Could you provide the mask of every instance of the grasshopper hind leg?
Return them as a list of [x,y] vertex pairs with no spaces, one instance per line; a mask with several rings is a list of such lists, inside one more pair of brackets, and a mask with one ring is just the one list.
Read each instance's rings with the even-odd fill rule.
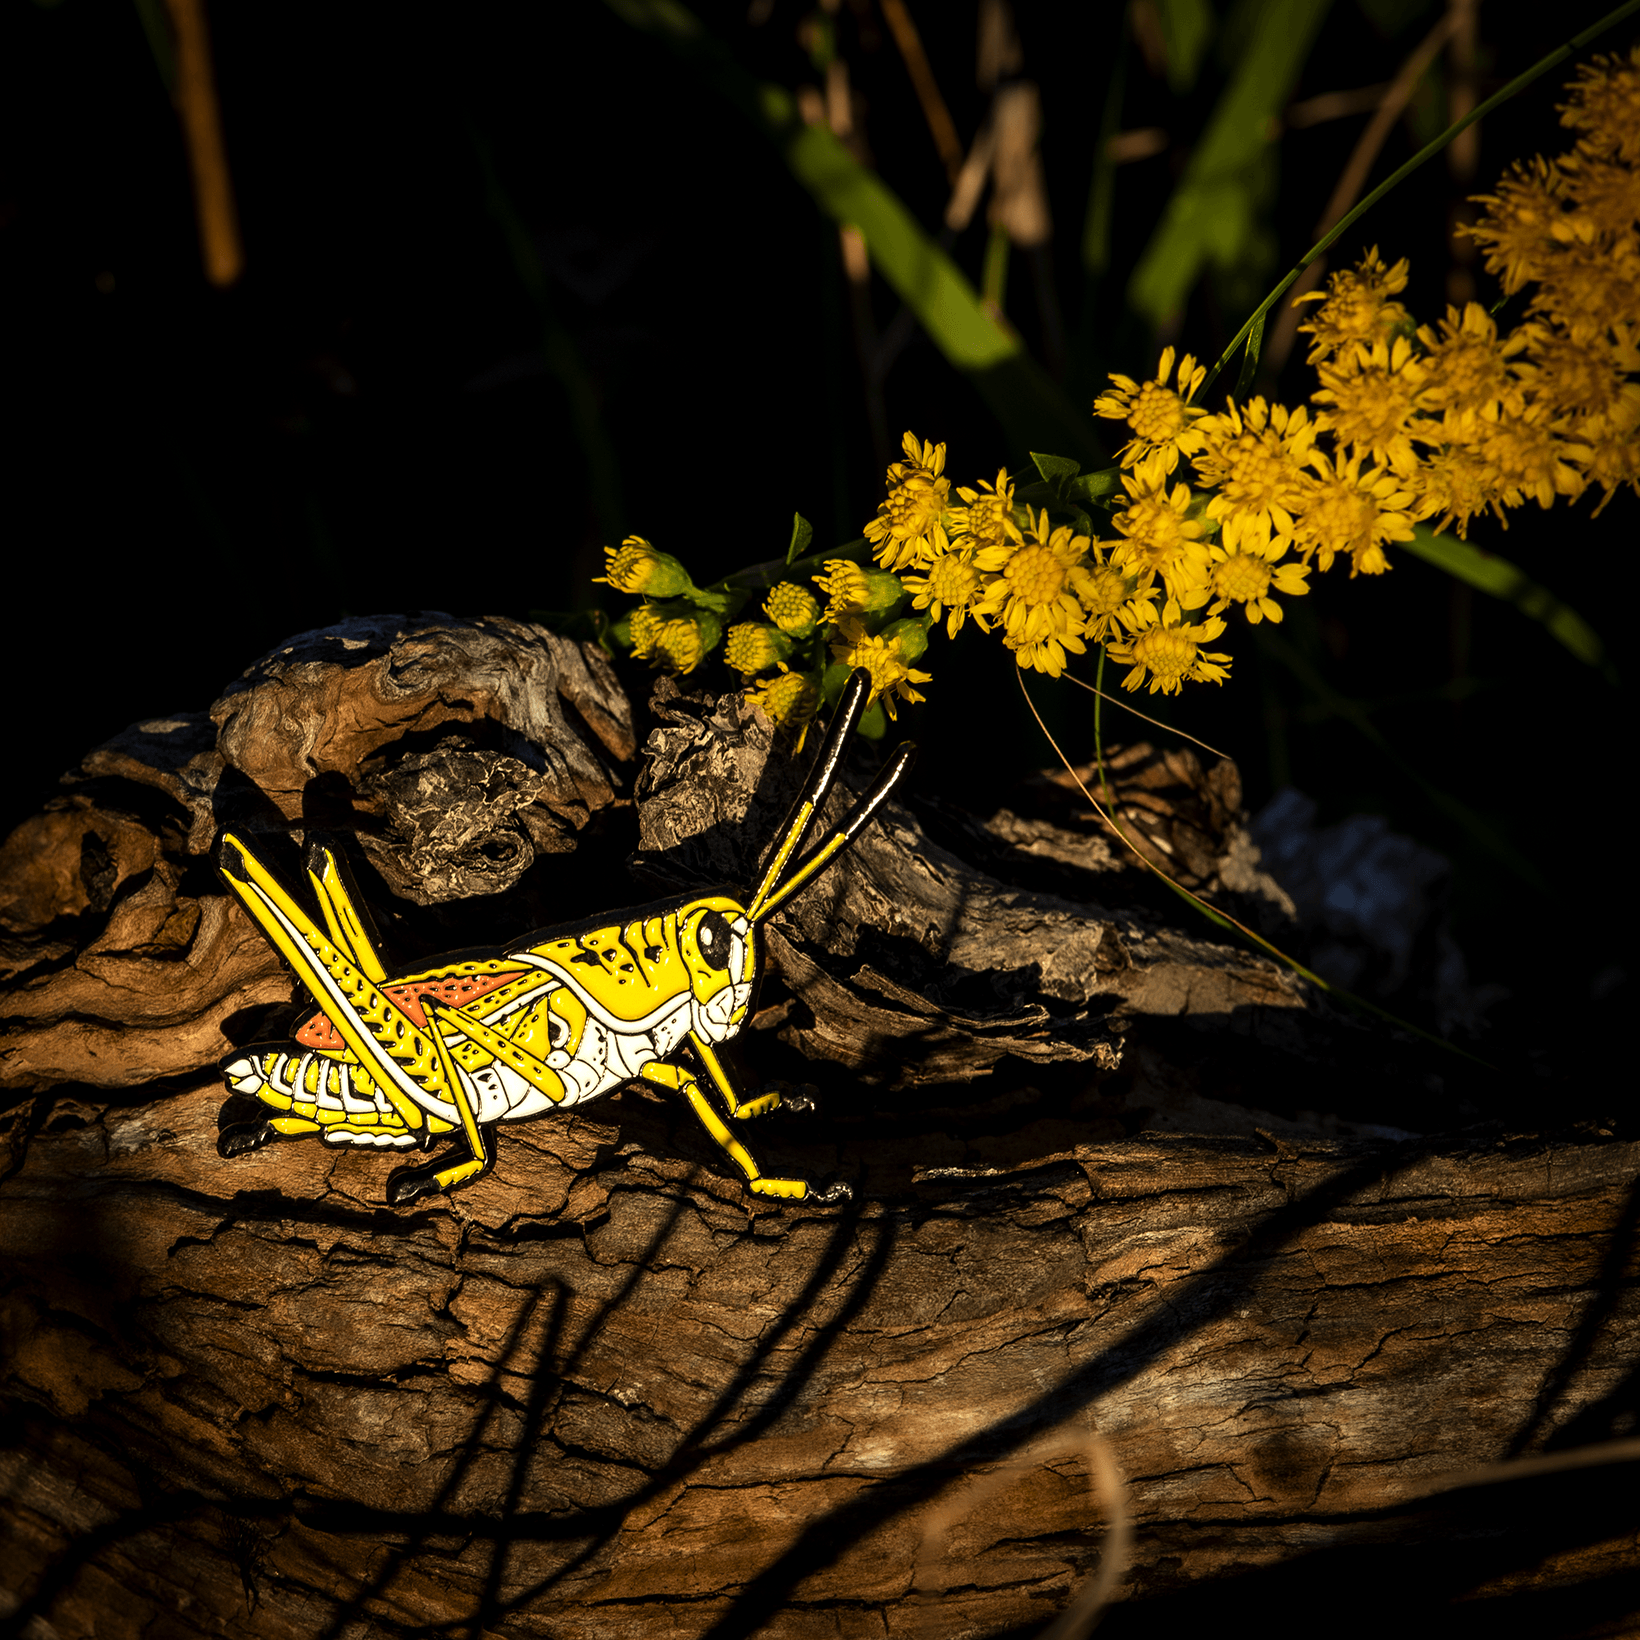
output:
[[231,1125],[221,1131],[218,1140],[218,1153],[227,1159],[251,1153],[278,1139],[305,1136],[322,1131],[322,1123],[287,1116]]
[[468,1090],[453,1066],[443,1032],[449,1012],[432,1003],[430,1009],[435,1027],[430,1039],[440,1062],[445,1083],[457,1108],[468,1151],[467,1160],[450,1163],[443,1159],[395,1171],[388,1180],[387,1199],[391,1205],[401,1205],[425,1195],[454,1190],[485,1173],[493,1163],[495,1152],[493,1135],[488,1127],[480,1125]]
[[494,1140],[487,1128],[475,1128],[476,1145],[469,1136],[466,1158],[452,1161],[452,1156],[460,1157],[459,1148],[430,1162],[397,1169],[389,1177],[386,1193],[387,1201],[394,1206],[403,1205],[421,1197],[451,1191],[471,1181],[489,1169],[494,1159]]

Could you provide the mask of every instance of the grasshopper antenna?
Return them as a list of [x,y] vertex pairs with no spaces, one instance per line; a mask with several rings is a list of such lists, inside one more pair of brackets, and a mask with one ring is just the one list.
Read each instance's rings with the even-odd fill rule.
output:
[[819,756],[785,825],[778,848],[746,913],[753,924],[766,918],[830,863],[866,825],[913,762],[916,747],[910,742],[900,744],[869,790],[828,837],[787,872],[786,867],[796,853],[836,779],[844,747],[863,710],[870,686],[870,676],[863,668],[853,671]]
[[761,914],[766,899],[774,890],[786,866],[801,845],[815,816],[834,783],[846,744],[864,710],[870,683],[869,672],[857,667],[848,680],[821,749],[780,832],[780,841],[747,910],[754,922]]

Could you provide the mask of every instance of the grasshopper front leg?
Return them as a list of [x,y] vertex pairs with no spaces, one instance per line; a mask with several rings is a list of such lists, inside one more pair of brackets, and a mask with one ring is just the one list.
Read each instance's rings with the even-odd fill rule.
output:
[[767,1084],[763,1092],[743,1099],[735,1088],[726,1068],[709,1043],[696,1033],[689,1032],[689,1041],[713,1083],[723,1097],[731,1117],[738,1119],[755,1118],[783,1108],[798,1112],[812,1111],[815,1107],[815,1088],[809,1084],[798,1086],[782,1083]]
[[[792,1200],[837,1201],[853,1195],[848,1185],[838,1180],[820,1190],[804,1179],[765,1177],[751,1155],[717,1112],[696,1077],[689,1070],[657,1060],[644,1067],[641,1076],[654,1085],[682,1093],[702,1126],[743,1172],[749,1190],[756,1195]],[[728,1105],[738,1115],[754,1115],[788,1101],[777,1092],[744,1103],[739,1100],[720,1061],[706,1048],[700,1059]]]
[[742,1171],[750,1191],[757,1195],[796,1200],[804,1199],[812,1192],[807,1180],[764,1177],[748,1150],[736,1139],[726,1123],[713,1108],[695,1076],[685,1069],[656,1060],[643,1068],[642,1077],[657,1086],[682,1093],[702,1126]]

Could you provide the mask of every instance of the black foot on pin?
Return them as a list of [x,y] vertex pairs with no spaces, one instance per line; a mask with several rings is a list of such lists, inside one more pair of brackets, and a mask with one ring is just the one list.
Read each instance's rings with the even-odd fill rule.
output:
[[226,1128],[219,1134],[218,1145],[219,1155],[225,1158],[232,1158],[247,1154],[261,1148],[279,1136],[271,1121],[264,1120],[258,1122],[235,1124]]
[[833,1176],[832,1176],[811,1187],[808,1199],[816,1202],[827,1203],[843,1203],[851,1201],[854,1196],[853,1188],[846,1180]]
[[781,1109],[799,1113],[813,1113],[819,1109],[817,1086],[808,1083],[796,1084],[777,1082],[769,1085],[771,1089],[781,1094]]
[[441,1188],[435,1176],[442,1168],[441,1162],[396,1169],[389,1177],[386,1192],[386,1200],[393,1206],[403,1205],[425,1196],[441,1194]]

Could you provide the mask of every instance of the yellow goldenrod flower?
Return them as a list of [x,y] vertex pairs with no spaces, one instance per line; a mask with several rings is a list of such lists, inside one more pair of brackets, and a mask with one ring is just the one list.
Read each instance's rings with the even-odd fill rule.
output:
[[1636,46],[1627,59],[1617,56],[1603,56],[1581,66],[1571,88],[1571,101],[1562,108],[1562,124],[1582,133],[1578,148],[1593,156],[1614,156],[1631,164],[1640,158],[1640,46]]
[[[1531,306],[1535,312],[1556,319],[1581,339],[1629,331],[1628,316],[1640,315],[1640,242],[1631,235],[1629,240],[1557,247],[1554,256],[1545,257]],[[1632,347],[1625,355],[1620,348],[1619,355],[1625,370],[1636,369]]]
[[1080,638],[1066,634],[1062,636],[1049,636],[1034,642],[1009,643],[1008,647],[1014,654],[1017,666],[1022,669],[1033,669],[1053,678],[1061,676],[1068,661],[1067,653],[1084,654],[1087,648]]
[[1634,164],[1574,152],[1556,161],[1569,209],[1566,223],[1561,226],[1567,240],[1590,244],[1603,240],[1615,240],[1632,233],[1640,207],[1636,197],[1640,184]]
[[975,609],[976,615],[997,616],[1009,648],[1040,644],[1049,639],[1082,653],[1079,638],[1085,624],[1079,599],[1089,580],[1085,562],[1090,546],[1088,537],[1076,535],[1069,525],[1052,528],[1046,509],[1034,515],[1027,510],[1030,520],[1017,547],[1011,544],[987,549],[975,555],[975,568],[993,575]]
[[1478,417],[1500,404],[1516,411],[1524,407],[1524,396],[1507,362],[1525,343],[1518,335],[1499,341],[1496,323],[1481,305],[1470,301],[1461,312],[1450,305],[1438,331],[1425,325],[1416,334],[1424,350],[1423,379],[1415,400],[1419,410],[1442,413],[1442,434],[1449,439],[1474,433]]
[[671,555],[657,551],[647,540],[637,536],[628,536],[619,550],[605,546],[606,574],[593,579],[625,593],[640,594],[654,598],[677,597],[692,585],[691,579],[681,563]]
[[782,582],[773,588],[764,604],[764,611],[780,630],[793,638],[801,640],[812,636],[819,622],[821,612],[820,605],[807,589],[796,583]]
[[1140,588],[1137,577],[1125,574],[1113,565],[1102,563],[1090,568],[1079,595],[1085,618],[1084,636],[1101,643],[1148,625],[1154,617],[1155,588]]
[[850,615],[876,614],[887,610],[903,595],[904,587],[898,577],[885,571],[867,569],[850,561],[838,559],[826,561],[823,574],[812,577],[828,595],[828,603],[821,620],[831,623]]
[[1228,548],[1264,552],[1284,553],[1293,528],[1292,512],[1304,494],[1305,463],[1315,443],[1315,428],[1304,405],[1292,411],[1279,404],[1270,407],[1261,396],[1240,407],[1229,401],[1225,413],[1205,418],[1199,426],[1206,445],[1193,461],[1199,481],[1216,492],[1208,502],[1205,513],[1219,523],[1223,542]]
[[1375,463],[1404,475],[1416,468],[1419,458],[1411,439],[1420,433],[1415,421],[1416,401],[1426,375],[1409,339],[1397,336],[1391,343],[1351,344],[1317,367],[1322,386],[1311,396],[1314,401],[1331,407],[1316,415],[1317,432],[1331,432],[1347,450],[1371,455]]
[[1596,515],[1604,509],[1618,489],[1626,484],[1640,496],[1640,431],[1632,426],[1625,431],[1615,430],[1590,441],[1589,453],[1584,463],[1587,482],[1601,486],[1605,492],[1594,510]]
[[1387,339],[1411,322],[1405,306],[1388,299],[1405,288],[1410,268],[1405,258],[1386,269],[1375,245],[1354,268],[1332,274],[1326,292],[1310,292],[1296,299],[1293,306],[1315,301],[1322,304],[1310,321],[1297,329],[1313,336],[1308,359],[1312,364],[1358,342],[1370,345]]
[[1211,549],[1214,562],[1210,585],[1213,601],[1206,612],[1210,617],[1219,615],[1233,603],[1241,603],[1248,622],[1255,624],[1266,618],[1278,624],[1283,618],[1283,611],[1270,595],[1271,588],[1287,596],[1307,594],[1308,565],[1296,563],[1274,565],[1262,554],[1228,551],[1216,543]]
[[[1610,326],[1614,358],[1627,373],[1640,372],[1640,319],[1632,321],[1616,321]],[[1640,280],[1636,281],[1636,301],[1633,311],[1640,314]]]
[[768,670],[780,664],[790,656],[791,642],[778,628],[763,623],[740,623],[728,630],[724,659],[731,668],[749,675]]
[[1522,415],[1488,418],[1478,446],[1504,507],[1520,506],[1527,497],[1535,498],[1543,509],[1551,506],[1557,494],[1576,499],[1587,485],[1576,464],[1589,458],[1589,447],[1566,438],[1559,423],[1550,419],[1550,412],[1540,404],[1529,404]]
[[1323,572],[1329,569],[1336,555],[1349,554],[1352,575],[1381,573],[1389,567],[1383,548],[1385,542],[1410,540],[1415,532],[1408,508],[1415,498],[1394,474],[1371,468],[1362,472],[1362,456],[1317,453],[1310,459],[1314,475],[1309,479],[1304,507],[1296,522],[1295,541],[1306,562],[1315,555]]
[[1441,515],[1434,527],[1439,532],[1454,524],[1460,539],[1467,539],[1467,523],[1475,516],[1490,509],[1502,520],[1501,492],[1477,445],[1455,442],[1431,454],[1407,483],[1417,497],[1410,516],[1420,521]]
[[[968,553],[954,551],[935,557],[925,576],[907,575],[904,579],[905,590],[913,594],[912,606],[916,611],[929,610],[936,621],[947,616],[947,634],[953,639],[963,625],[982,589],[981,579]],[[987,621],[976,613],[974,617],[982,629],[989,630]]]
[[1094,401],[1094,414],[1107,419],[1126,420],[1135,434],[1119,453],[1119,463],[1125,468],[1136,468],[1151,488],[1157,488],[1176,468],[1181,455],[1192,456],[1203,444],[1196,424],[1206,412],[1188,402],[1205,377],[1207,370],[1187,354],[1178,362],[1177,387],[1167,386],[1175,363],[1175,350],[1170,346],[1162,352],[1155,379],[1139,384],[1126,375],[1112,374],[1109,379],[1115,385]]
[[1530,351],[1514,370],[1534,402],[1573,419],[1567,430],[1580,439],[1603,434],[1609,427],[1632,426],[1636,401],[1640,401],[1640,385],[1627,381],[1606,341],[1592,337],[1579,338],[1560,327],[1530,320],[1519,331]]
[[821,695],[816,680],[807,674],[791,672],[782,664],[779,674],[749,692],[749,700],[764,712],[777,728],[803,729],[814,716]]
[[945,508],[949,492],[949,480],[942,476],[947,452],[944,444],[921,443],[907,430],[901,443],[908,460],[890,465],[887,475],[889,494],[863,532],[873,546],[878,563],[891,570],[925,563],[937,549],[928,540],[930,526],[936,524]]
[[1005,469],[1000,469],[994,484],[980,483],[977,488],[958,487],[957,494],[966,505],[952,508],[949,515],[951,535],[955,546],[967,550],[981,550],[1004,545],[1007,541],[1020,539],[1012,520],[1014,489]]
[[871,684],[868,704],[881,698],[890,719],[896,718],[896,701],[919,702],[925,698],[912,685],[931,680],[931,674],[914,669],[908,664],[897,636],[867,634],[858,618],[849,617],[838,623],[839,639],[830,645],[832,658],[852,669],[864,667],[870,676]]
[[1562,200],[1565,179],[1556,165],[1539,157],[1513,168],[1513,173],[1500,182],[1496,195],[1475,196],[1475,201],[1488,207],[1479,220],[1461,230],[1485,247],[1484,258],[1487,270],[1498,276],[1505,292],[1512,293],[1544,273],[1546,260],[1556,244],[1555,228],[1564,215]]
[[1114,527],[1126,538],[1116,546],[1110,560],[1116,567],[1138,575],[1142,582],[1159,575],[1167,584],[1171,594],[1203,584],[1210,563],[1203,539],[1205,525],[1189,516],[1193,497],[1188,484],[1177,483],[1169,496],[1164,483],[1153,487],[1138,475],[1123,475],[1123,485],[1128,494],[1127,505],[1113,516]]
[[1215,616],[1199,625],[1186,624],[1179,604],[1170,599],[1158,620],[1130,638],[1109,645],[1110,658],[1132,668],[1122,682],[1125,689],[1137,690],[1149,680],[1149,692],[1179,693],[1185,680],[1221,682],[1228,676],[1230,655],[1206,651],[1202,646],[1220,636],[1226,628],[1223,620]]

